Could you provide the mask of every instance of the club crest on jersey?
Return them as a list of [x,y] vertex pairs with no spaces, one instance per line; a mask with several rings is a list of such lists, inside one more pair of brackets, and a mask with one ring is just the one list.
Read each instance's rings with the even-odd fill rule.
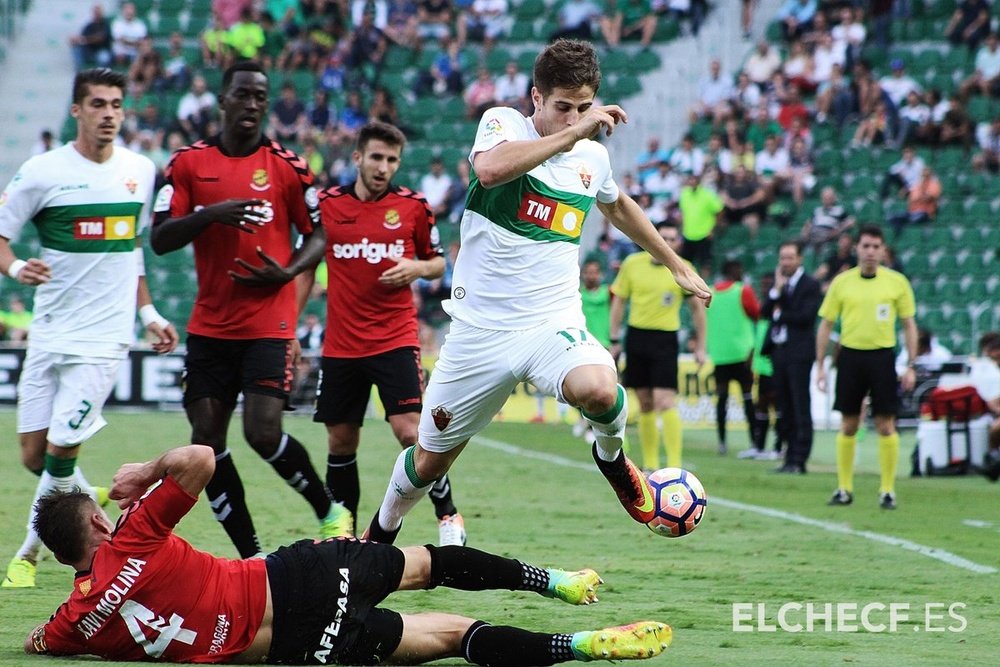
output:
[[124,185],[128,190],[130,194],[135,194],[137,190],[138,184],[136,180],[130,177],[124,180]]
[[261,192],[268,190],[271,186],[268,173],[266,169],[256,169],[253,174],[250,185],[250,188],[256,191]]
[[383,226],[388,229],[393,230],[397,229],[402,225],[398,211],[394,209],[390,209],[386,211],[384,219]]
[[78,587],[80,594],[85,596],[88,595],[92,588],[92,583],[91,579],[87,579],[79,583]]
[[516,217],[520,220],[571,238],[576,238],[580,236],[585,215],[583,210],[528,191],[523,197]]
[[581,163],[577,167],[577,172],[582,184],[585,189],[589,189],[591,185],[593,176],[592,172],[589,171],[585,164]]
[[439,431],[443,431],[450,423],[453,417],[453,413],[442,406],[437,406],[430,411],[435,425]]

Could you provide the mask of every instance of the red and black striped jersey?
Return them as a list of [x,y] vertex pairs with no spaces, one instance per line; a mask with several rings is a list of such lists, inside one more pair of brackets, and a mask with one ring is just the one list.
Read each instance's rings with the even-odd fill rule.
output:
[[370,356],[394,349],[419,345],[416,312],[410,287],[390,287],[379,282],[379,277],[401,258],[427,259],[443,255],[433,215],[423,195],[404,187],[392,186],[377,200],[361,201],[352,186],[329,188],[320,193],[320,215],[327,237],[326,259],[328,268],[327,318],[323,354],[328,357],[351,358]]
[[209,225],[193,241],[199,292],[187,327],[190,333],[222,339],[293,338],[298,317],[294,281],[275,287],[246,287],[238,284],[228,274],[229,270],[245,273],[234,261],[238,257],[253,265],[262,264],[257,247],[284,266],[293,254],[293,226],[302,234],[310,234],[318,225],[318,202],[313,176],[305,161],[295,153],[265,138],[254,153],[239,158],[224,154],[218,136],[180,149],[171,159],[165,171],[166,182],[156,201],[154,226],[169,218],[183,217],[206,206],[230,199],[260,199],[264,202],[259,211],[267,223],[252,234],[224,225]]

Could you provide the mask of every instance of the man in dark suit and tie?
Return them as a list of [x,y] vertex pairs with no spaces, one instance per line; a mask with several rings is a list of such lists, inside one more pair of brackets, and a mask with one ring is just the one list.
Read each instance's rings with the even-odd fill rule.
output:
[[820,283],[803,270],[801,245],[796,242],[785,242],[780,245],[774,285],[768,293],[762,308],[762,318],[771,320],[771,328],[764,348],[769,350],[774,370],[773,379],[776,391],[777,407],[784,420],[788,443],[783,464],[775,472],[788,473],[805,473],[813,441],[810,392],[810,373],[815,353],[815,333],[817,313],[821,302]]

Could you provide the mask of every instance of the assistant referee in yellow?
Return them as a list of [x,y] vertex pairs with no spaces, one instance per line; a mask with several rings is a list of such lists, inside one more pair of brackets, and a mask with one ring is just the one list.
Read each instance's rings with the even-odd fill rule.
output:
[[[895,428],[898,402],[894,363],[897,319],[902,325],[909,360],[917,357],[917,331],[913,291],[907,278],[900,273],[881,265],[886,249],[882,231],[878,226],[864,225],[859,229],[856,247],[858,266],[839,275],[833,280],[819,311],[821,319],[816,340],[817,382],[820,391],[826,391],[825,357],[831,333],[839,317],[841,324],[841,349],[838,360],[834,408],[842,413],[842,422],[836,441],[838,487],[828,505],[850,505],[853,500],[853,480],[856,439],[863,399],[869,394],[878,438],[881,478],[878,505],[884,509],[896,509],[894,482],[899,453],[899,436]],[[900,380],[903,391],[911,391],[916,381],[912,360]]]
[[[616,278],[611,287],[612,299],[610,315],[611,353],[616,359],[621,351],[622,324],[627,303],[629,307],[628,326],[624,347],[625,355],[624,386],[635,390],[639,405],[638,427],[644,472],[659,469],[659,446],[661,426],[668,467],[681,467],[682,423],[677,407],[680,312],[681,303],[690,295],[679,286],[668,269],[654,260],[648,252],[642,251],[628,256],[623,262]],[[688,301],[696,334],[695,357],[700,367],[705,362],[705,346],[706,320],[704,306],[699,299],[690,297]],[[657,224],[659,233],[675,252],[680,252],[682,241],[678,226],[670,221]]]

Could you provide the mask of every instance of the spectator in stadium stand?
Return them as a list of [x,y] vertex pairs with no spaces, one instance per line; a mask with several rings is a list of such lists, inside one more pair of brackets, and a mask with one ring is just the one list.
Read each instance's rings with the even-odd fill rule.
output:
[[839,66],[842,72],[846,62],[843,52],[836,48],[829,33],[824,33],[820,38],[813,51],[813,62],[812,81],[816,90],[825,83],[830,82],[835,66]]
[[441,40],[451,37],[454,14],[451,0],[418,0],[417,9],[418,26],[417,31],[420,40],[426,40],[430,39]]
[[817,0],[786,0],[779,9],[776,18],[780,22],[782,34],[786,41],[791,41],[810,29],[818,8]]
[[[989,396],[983,396],[987,403],[987,407],[994,418],[988,429],[988,440],[989,448],[984,459],[982,469],[983,473],[993,482],[1000,480],[1000,393]],[[1000,332],[993,331],[985,334],[979,339],[979,346],[980,354],[989,358],[1000,367]]]
[[788,54],[783,63],[781,70],[787,85],[797,87],[801,92],[810,93],[814,92],[816,88],[813,57],[801,40],[795,39],[789,45]]
[[102,4],[94,4],[91,17],[83,27],[80,33],[71,37],[69,41],[72,48],[72,53],[76,70],[91,66],[105,67],[111,64],[112,56],[111,50],[112,46],[111,27],[104,14]]
[[55,138],[55,137],[51,130],[45,129],[40,132],[38,141],[32,146],[31,151],[32,156],[41,154],[62,146],[62,142]]
[[[894,18],[898,18],[908,20],[910,12],[910,1],[882,0],[872,0],[869,11],[873,29],[875,45],[884,52],[890,47],[892,39],[891,34],[891,25]],[[893,5],[899,5],[898,9]]]
[[[458,656],[478,665],[525,664],[539,665],[605,659],[645,659],[659,654],[671,644],[672,629],[664,623],[645,621],[601,630],[559,634],[539,633],[438,612],[403,614],[378,606],[393,591],[430,589],[440,586],[462,590],[523,590],[577,605],[596,603],[601,577],[593,570],[568,571],[546,568],[464,547],[399,547],[355,540],[299,541],[258,560],[232,561],[198,550],[174,533],[175,524],[191,509],[213,475],[212,450],[199,444],[170,450],[150,462],[124,465],[115,476],[114,496],[127,511],[115,526],[98,506],[82,493],[62,493],[40,501],[38,529],[58,560],[80,571],[69,597],[50,619],[30,632],[23,644],[26,654],[97,655],[107,659],[137,661],[156,659],[181,663],[209,659],[215,662],[293,664],[417,664]],[[93,600],[120,599],[122,613],[97,620]],[[172,625],[154,619],[161,608],[173,610]],[[84,632],[89,619],[100,631]],[[158,635],[156,642],[145,638],[150,629]]]
[[255,12],[252,6],[247,6],[241,11],[239,20],[231,25],[226,32],[225,43],[233,57],[237,60],[254,60],[265,44],[265,36],[264,31],[257,21]]
[[[466,195],[470,182],[470,166],[468,160],[464,158],[456,160],[455,171],[456,176],[453,180],[447,196],[449,212],[448,222],[455,224],[459,222],[464,211]],[[454,266],[452,262],[449,266]]]
[[879,100],[876,104],[874,111],[861,119],[850,143],[850,148],[861,148],[871,146],[879,146],[891,141],[892,131],[892,116],[889,104],[884,100]]
[[649,0],[621,0],[612,7],[608,7],[605,38],[609,49],[619,48],[622,39],[638,36],[642,48],[648,47],[655,33],[657,25],[657,17],[652,8]]
[[274,102],[270,110],[268,134],[279,143],[298,143],[308,130],[308,122],[305,106],[299,98],[294,83],[286,82],[281,85],[279,99]]
[[990,4],[984,0],[960,0],[944,31],[944,35],[954,46],[966,45],[971,53],[978,48],[980,41],[990,32]]
[[802,101],[800,91],[798,87],[794,85],[789,85],[787,92],[787,96],[782,102],[779,110],[776,119],[783,130],[787,131],[792,128],[794,119],[798,119],[803,127],[809,126],[810,115],[809,110]]
[[239,21],[245,9],[250,8],[253,4],[253,0],[212,0],[211,5],[212,10],[219,18],[221,27],[227,29]]
[[695,142],[692,134],[688,133],[682,137],[680,145],[674,148],[671,152],[669,162],[672,168],[680,175],[688,175],[693,174],[700,175],[704,167],[704,155],[702,149],[697,146]]
[[472,4],[466,9],[459,13],[456,23],[456,34],[458,42],[464,46],[469,40],[482,42],[484,51],[489,52],[497,40],[507,33],[510,18],[508,0],[473,0]]
[[780,416],[779,437],[787,441],[783,464],[774,472],[804,475],[813,444],[813,430],[810,387],[810,373],[815,347],[816,318],[821,299],[819,283],[804,271],[801,247],[797,242],[787,241],[780,244],[778,250],[778,264],[775,270],[773,283],[764,300],[761,311],[762,320],[770,320],[770,327],[760,350],[771,358],[777,412]]
[[820,281],[822,293],[826,292],[832,279],[841,273],[856,266],[857,260],[854,250],[854,241],[849,231],[838,235],[836,248],[829,254],[817,268],[813,274],[816,279]]
[[890,166],[883,180],[880,193],[881,198],[885,199],[895,193],[900,198],[905,198],[910,190],[918,181],[923,171],[925,163],[922,157],[918,155],[912,146],[903,146],[900,160]]
[[[618,105],[593,104],[600,79],[597,54],[590,42],[560,39],[542,50],[534,64],[533,116],[528,118],[508,107],[493,107],[482,116],[470,156],[475,171],[462,224],[465,232],[454,276],[453,323],[427,388],[417,444],[397,459],[378,513],[371,521],[367,534],[370,539],[393,541],[406,515],[454,461],[473,436],[492,421],[514,388],[526,379],[543,392],[584,411],[596,439],[592,454],[598,469],[614,490],[617,500],[634,521],[647,524],[651,497],[648,482],[622,450],[628,404],[611,355],[585,332],[578,291],[579,261],[578,235],[592,205],[620,229],[644,245],[680,287],[698,299],[710,300],[710,291],[694,270],[682,260],[613,179],[607,151],[589,139],[629,119]],[[527,173],[543,182],[547,193],[561,202],[560,224],[554,224],[555,208],[522,205],[533,221],[518,220],[518,205]],[[498,272],[489,267],[501,263],[509,270]]]
[[650,218],[654,221],[662,221],[668,219],[672,208],[677,204],[683,181],[681,176],[672,170],[669,162],[661,161],[656,172],[647,177],[643,184],[643,190],[651,196],[653,206],[660,211]]
[[189,87],[191,79],[191,66],[184,52],[184,41],[182,33],[174,31],[170,36],[167,51],[163,58],[163,86],[166,91],[180,91],[185,90]]
[[466,89],[463,96],[466,106],[466,117],[473,120],[479,118],[485,110],[494,106],[496,101],[495,81],[486,67],[480,67],[477,72],[477,77]]
[[[318,201],[313,176],[302,158],[263,136],[269,91],[268,78],[258,63],[242,62],[227,68],[222,77],[222,133],[176,152],[165,172],[166,183],[157,196],[151,246],[158,255],[193,245],[198,289],[188,326],[184,404],[194,441],[212,446],[218,460],[207,491],[211,506],[243,559],[262,552],[246,502],[243,484],[227,445],[227,432],[239,395],[243,394],[243,433],[249,445],[310,505],[318,520],[320,537],[329,537],[336,529],[331,503],[302,443],[282,429],[282,412],[288,398],[297,345],[294,332],[298,317],[294,277],[321,259],[326,238],[319,223]],[[302,238],[299,249],[292,249],[293,227]]]
[[404,48],[418,50],[423,48],[418,32],[417,6],[413,0],[390,0],[389,8],[388,21],[383,31],[387,38],[394,44]]
[[729,140],[729,147],[722,150],[719,156],[719,169],[723,177],[722,188],[728,182],[728,178],[731,176],[738,166],[742,165],[752,172],[754,167],[755,154],[749,142],[743,142],[738,136]]
[[754,7],[758,0],[742,0],[741,15],[741,27],[743,39],[749,41],[753,35],[751,33]]
[[[773,135],[781,135],[784,130],[780,124],[774,119],[770,115],[766,106],[762,105],[752,111],[752,120],[746,128],[746,143],[753,152],[763,150],[765,144],[766,138]],[[754,165],[750,164],[748,168],[752,169]]]
[[907,95],[906,102],[898,112],[898,128],[892,145],[897,148],[912,142],[927,142],[927,128],[931,120],[931,110],[924,100],[923,96],[914,90]]
[[989,97],[994,97],[1000,94],[1000,40],[996,32],[990,32],[986,37],[984,45],[977,50],[975,58],[974,72],[961,83],[959,91],[963,98],[967,99],[974,94],[979,94]]
[[496,102],[501,105],[508,106],[518,109],[524,113],[528,111],[530,87],[530,80],[527,74],[520,72],[516,61],[511,60],[506,64],[504,73],[496,78],[495,85]]
[[199,35],[199,43],[203,66],[221,68],[226,59],[227,49],[226,44],[227,32],[217,14],[213,13],[212,17],[204,29]]
[[[699,367],[705,363],[705,309],[702,303],[679,287],[667,268],[652,258],[648,252],[640,251],[626,258],[610,288],[612,295],[610,314],[610,353],[616,360],[624,351],[626,362],[623,380],[624,386],[634,389],[639,401],[639,437],[643,470],[650,472],[661,467],[659,451],[661,439],[665,450],[667,467],[682,467],[683,427],[677,404],[680,310],[683,302],[687,301],[698,342],[695,355]],[[676,225],[672,223],[661,223],[656,226],[661,236],[678,252],[684,242]],[[627,329],[623,327],[628,305]]]
[[207,89],[207,83],[203,75],[195,75],[192,80],[191,89],[179,99],[177,111],[177,121],[188,140],[192,142],[205,136],[208,123],[216,116],[218,108],[218,101],[216,95]]
[[853,12],[850,6],[844,6],[840,11],[838,24],[831,29],[831,34],[836,48],[845,54],[845,71],[851,71],[861,60],[862,49],[866,41],[867,33],[864,22],[864,11],[860,8]]
[[723,201],[716,192],[702,185],[698,174],[692,174],[687,177],[685,185],[681,189],[678,204],[681,214],[682,257],[692,264],[704,276],[710,276],[712,272],[713,256],[712,247],[714,232],[724,207]]
[[981,171],[986,170],[993,174],[1000,172],[1000,117],[995,117],[992,121],[977,130],[977,141],[980,151],[973,156],[972,164],[974,169]]
[[793,200],[797,207],[802,205],[806,196],[811,193],[816,183],[816,178],[814,172],[814,159],[805,139],[798,135],[793,139],[789,153],[790,184]]
[[754,168],[761,186],[765,189],[766,197],[768,202],[774,201],[779,194],[786,191],[790,183],[792,174],[789,153],[780,143],[777,135],[771,135],[766,138],[764,148],[755,155]]
[[398,109],[392,95],[386,87],[378,86],[374,90],[369,108],[368,117],[370,121],[378,121],[394,125],[406,134],[410,130],[402,126],[399,119]]
[[345,99],[344,106],[339,118],[339,134],[346,139],[352,144],[358,130],[367,122],[368,117],[367,110],[363,108],[362,99],[359,92],[355,90],[351,90],[347,94]]
[[920,87],[913,78],[906,73],[906,67],[904,61],[897,58],[890,61],[891,74],[883,77],[879,80],[879,86],[888,97],[892,104],[892,110],[894,114],[902,105],[911,91],[921,92]]
[[734,90],[731,77],[722,73],[721,62],[717,59],[711,59],[709,69],[709,73],[699,81],[698,100],[689,112],[690,123],[694,123],[703,118],[709,118],[713,120],[713,125],[717,125],[720,119],[725,118],[727,114],[727,104],[733,98]]
[[310,133],[322,135],[332,128],[336,128],[337,120],[337,111],[335,105],[329,100],[329,92],[318,87],[313,92],[313,98],[306,108],[306,117]]
[[372,24],[381,31],[385,31],[389,20],[389,0],[350,0],[350,9],[351,25],[356,26],[361,25],[365,13],[372,13]]
[[743,120],[749,118],[750,111],[758,106],[761,100],[761,93],[759,87],[752,83],[747,73],[742,71],[737,76],[735,85],[731,90],[729,98],[729,107],[726,111],[724,116],[717,119],[720,123],[734,117]]
[[697,37],[707,11],[706,0],[656,0],[653,4],[654,11],[659,15],[666,15],[679,23],[686,19],[690,24],[690,34]]
[[647,140],[646,150],[640,153],[636,158],[636,179],[640,184],[644,181],[646,177],[655,172],[658,166],[661,161],[669,161],[671,156],[670,152],[665,149],[661,148],[660,138],[651,135]]
[[[923,327],[918,327],[917,357],[913,360],[919,373],[930,371],[940,372],[943,364],[952,360],[954,356],[952,352],[939,341],[930,330]],[[906,349],[900,349],[896,359],[897,374],[903,374],[908,364],[909,360]]]
[[975,139],[974,124],[966,109],[965,104],[956,92],[949,100],[949,106],[940,124],[940,130],[938,136],[938,145],[958,145],[969,151]]
[[373,12],[367,10],[362,16],[361,23],[357,25],[351,34],[349,40],[350,45],[348,51],[346,61],[348,68],[354,72],[359,81],[370,87],[377,81],[389,44],[382,30],[375,26]]
[[461,94],[463,90],[463,71],[466,61],[463,49],[455,39],[449,37],[445,37],[440,40],[440,45],[432,60],[429,68],[418,73],[414,89],[416,96],[421,97],[430,94],[441,95],[448,93],[455,95]]
[[803,226],[800,236],[800,241],[804,249],[811,249],[815,258],[821,257],[829,244],[836,238],[841,237],[856,224],[855,218],[848,213],[846,209],[838,200],[836,190],[831,186],[826,186],[821,190],[820,205],[816,206],[810,217]]
[[165,73],[163,67],[163,58],[160,52],[154,47],[152,38],[148,36],[140,40],[138,51],[127,72],[130,88],[136,98],[140,98],[148,92],[160,92],[165,86]]
[[594,37],[592,27],[594,23],[599,23],[603,26],[605,21],[602,8],[590,0],[568,0],[558,8],[557,13],[558,29],[549,36],[550,42],[560,38],[570,38],[590,40]]
[[[0,271],[23,288],[34,288],[34,307],[40,316],[33,321],[19,382],[16,424],[22,465],[38,476],[35,499],[57,490],[68,491],[77,487],[97,498],[99,493],[84,478],[76,463],[82,446],[107,424],[101,412],[133,341],[137,308],[142,325],[157,337],[153,348],[160,353],[172,352],[178,341],[177,330],[154,308],[144,273],[142,238],[152,207],[155,167],[149,160],[116,143],[123,120],[124,74],[105,68],[78,71],[73,82],[71,112],[77,129],[72,143],[27,159],[0,195]],[[35,511],[31,506],[26,534],[0,582],[2,588],[34,588],[42,543],[30,523]],[[29,221],[35,226],[41,244],[33,244],[38,255],[20,259],[10,241],[20,237]],[[91,225],[78,223],[82,215]]]
[[131,2],[124,2],[121,6],[119,15],[112,21],[110,30],[112,41],[112,50],[115,64],[120,67],[128,67],[137,54],[140,41],[147,35],[148,29],[144,21],[137,16],[135,4]]
[[720,194],[723,203],[725,220],[731,224],[741,224],[746,226],[752,238],[756,236],[758,230],[766,215],[767,201],[767,194],[765,189],[758,180],[756,174],[746,168],[743,164],[738,164]]
[[269,11],[262,11],[259,17],[259,22],[264,34],[264,44],[259,53],[259,57],[266,70],[274,69],[283,70],[287,59],[288,38],[284,31],[276,22],[274,17]]
[[774,73],[779,71],[782,64],[781,57],[777,49],[773,48],[766,39],[761,39],[754,50],[744,63],[743,70],[756,85],[763,91],[768,87]]
[[[329,326],[324,343],[320,386],[313,420],[326,425],[329,450],[325,488],[333,501],[341,536],[352,536],[361,492],[357,460],[361,429],[374,384],[377,388],[392,432],[405,451],[417,442],[424,374],[420,361],[417,316],[411,284],[419,278],[436,279],[443,275],[446,263],[430,205],[418,192],[392,183],[406,139],[400,130],[386,123],[372,122],[361,128],[353,156],[359,176],[351,186],[331,188],[320,193],[320,215],[326,234],[326,257],[329,274],[326,320]],[[434,481],[430,494],[439,526],[440,545],[461,545],[465,543],[464,523],[453,502],[447,474]],[[312,286],[313,271],[305,271],[297,281],[300,311]],[[349,255],[342,250],[362,244],[386,250],[375,263],[370,253]],[[341,224],[347,218],[356,224]]]
[[752,444],[756,429],[753,402],[753,376],[751,361],[754,345],[754,327],[760,316],[760,305],[751,286],[745,283],[742,263],[737,260],[727,260],[722,266],[722,279],[713,286],[713,303],[706,313],[707,353],[714,366],[713,375],[716,387],[716,423],[718,438],[718,453],[725,456],[728,451],[727,429],[730,383],[734,381],[741,387],[744,414]]
[[798,38],[806,48],[807,51],[812,52],[819,43],[822,37],[830,33],[830,27],[827,20],[826,14],[822,11],[817,11],[814,17],[809,30],[802,33]]
[[436,220],[445,219],[450,209],[450,203],[448,199],[448,194],[454,182],[451,176],[445,172],[443,160],[438,155],[431,159],[428,172],[421,177],[420,184],[420,191],[425,198]]
[[22,299],[16,295],[11,295],[8,300],[8,310],[0,312],[0,325],[2,325],[4,340],[16,343],[23,343],[27,340],[32,319],[33,313],[28,311]]
[[[858,267],[842,273],[834,279],[819,310],[821,320],[816,336],[816,381],[820,391],[827,392],[825,359],[831,333],[836,322],[841,320],[840,351],[838,357],[834,409],[842,412],[842,422],[836,438],[837,488],[828,505],[843,506],[852,504],[856,440],[863,400],[869,395],[877,433],[880,474],[879,507],[888,511],[897,507],[894,485],[899,452],[899,437],[896,427],[898,400],[895,368],[896,320],[902,323],[904,341],[910,360],[917,355],[917,331],[913,290],[904,275],[879,265],[884,257],[885,245],[881,228],[865,224],[859,229],[857,245]],[[899,380],[903,391],[911,391],[915,383],[915,370],[910,364]]]
[[942,191],[941,183],[929,166],[925,166],[918,181],[909,191],[907,199],[907,211],[892,214],[887,218],[894,231],[894,239],[898,239],[904,227],[908,225],[925,225],[934,221]]

